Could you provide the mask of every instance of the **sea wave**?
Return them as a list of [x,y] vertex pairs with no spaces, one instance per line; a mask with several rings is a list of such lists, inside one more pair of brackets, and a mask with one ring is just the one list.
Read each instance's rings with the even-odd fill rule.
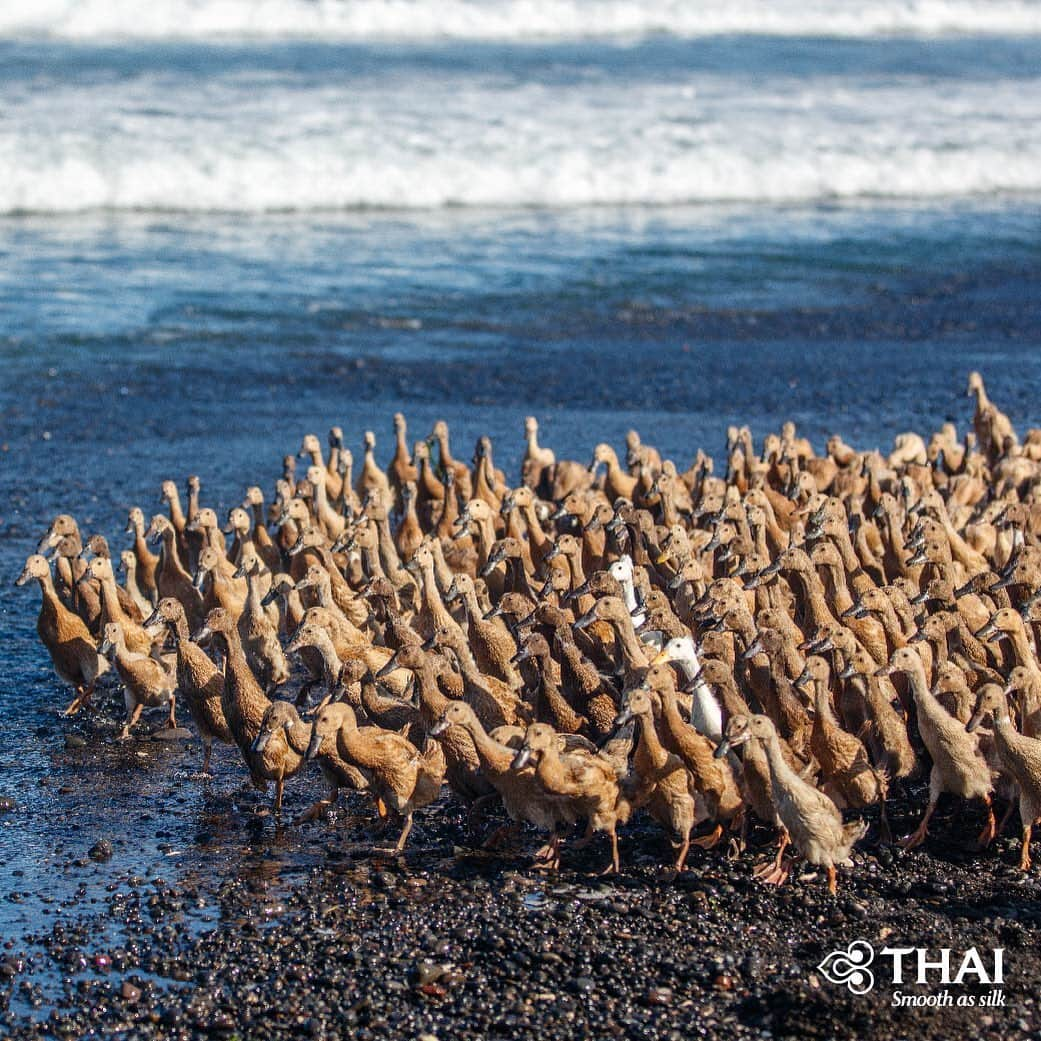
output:
[[815,155],[777,154],[768,159],[717,147],[670,157],[616,155],[611,161],[580,148],[563,149],[539,168],[521,166],[504,156],[481,160],[459,154],[402,162],[379,157],[348,157],[330,150],[292,150],[278,155],[259,151],[231,156],[148,154],[119,159],[68,153],[49,165],[31,164],[0,185],[0,215],[63,214],[96,210],[126,211],[251,213],[381,209],[426,210],[445,208],[564,208],[605,205],[659,207],[715,202],[811,203],[864,198],[934,199],[1003,193],[1041,193],[1041,152],[945,150],[912,147],[856,156],[819,153]]
[[716,0],[450,0],[151,0],[143,5],[139,0],[6,0],[0,7],[0,38],[41,37],[84,41],[113,39],[168,40],[280,39],[399,40],[479,40],[512,41],[646,36],[663,33],[686,38],[725,34],[754,34],[809,37],[830,36],[851,38],[893,35],[969,34],[1041,35],[1041,4],[1036,0]]

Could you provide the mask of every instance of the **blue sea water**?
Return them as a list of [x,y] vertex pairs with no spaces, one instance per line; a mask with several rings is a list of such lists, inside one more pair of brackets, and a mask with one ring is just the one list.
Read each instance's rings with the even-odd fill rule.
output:
[[[748,422],[759,436],[790,417],[819,444],[835,430],[854,443],[886,447],[899,431],[967,421],[966,373],[982,370],[992,395],[1020,426],[1041,425],[1041,3],[722,4],[403,2],[155,0],[144,13],[122,2],[25,2],[0,12],[0,574],[9,585],[54,513],[64,509],[119,543],[128,506],[156,510],[161,480],[199,473],[205,500],[224,511],[251,482],[268,487],[304,433],[342,425],[353,448],[371,428],[389,453],[391,412],[404,411],[417,438],[444,416],[462,457],[482,432],[492,434],[499,463],[516,468],[524,415],[536,414],[557,453],[585,459],[596,440],[620,441],[632,426],[685,467],[700,446],[718,454],[728,424]],[[49,921],[37,897],[39,869],[139,813],[142,785],[169,786],[188,769],[167,755],[114,778],[99,759],[69,765],[54,712],[64,701],[33,631],[37,594],[8,589],[1,600],[0,787],[19,807],[0,818],[0,892],[26,891],[19,903],[0,902],[0,931],[14,935]],[[80,832],[59,789],[81,768],[107,796],[78,802]],[[177,780],[185,806],[173,839],[187,843],[207,799]],[[142,825],[132,845],[146,868],[163,862],[157,825]],[[92,868],[98,886],[118,869]]]

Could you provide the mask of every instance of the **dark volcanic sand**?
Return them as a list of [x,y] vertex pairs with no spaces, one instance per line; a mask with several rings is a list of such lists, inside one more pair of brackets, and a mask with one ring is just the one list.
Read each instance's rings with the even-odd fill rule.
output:
[[[971,854],[959,844],[983,823],[977,814],[945,805],[925,850],[905,855],[873,844],[874,828],[831,898],[822,878],[801,878],[778,890],[749,877],[770,846],[730,859],[720,851],[692,850],[689,872],[670,882],[659,872],[669,850],[658,828],[641,821],[623,834],[623,876],[601,879],[605,848],[567,853],[561,874],[546,877],[531,869],[524,849],[501,858],[470,852],[461,812],[449,799],[421,815],[401,862],[371,854],[380,837],[366,802],[357,798],[324,823],[292,825],[318,785],[313,775],[291,782],[281,826],[258,794],[239,787],[240,771],[231,750],[222,749],[216,779],[203,785],[190,775],[201,759],[198,745],[147,741],[113,745],[121,699],[111,691],[93,724],[61,728],[86,737],[87,745],[55,752],[48,797],[68,821],[67,840],[38,876],[15,878],[6,900],[43,903],[34,927],[6,940],[0,969],[0,1033],[13,1039],[96,1036],[125,1038],[272,1037],[454,1038],[565,1037],[688,1038],[693,1036],[946,1038],[993,1028],[1006,1038],[1037,1036],[1041,881],[1016,871],[1016,840],[1007,835],[985,854]],[[825,980],[815,968],[826,954],[858,937],[895,946],[977,947],[989,965],[991,948],[1005,948],[1004,1008],[893,1009],[889,981],[860,998]],[[909,830],[925,797],[919,787],[891,808],[897,834]],[[145,849],[155,849],[160,867],[137,872]],[[951,993],[983,994],[991,989],[966,986]],[[47,734],[60,747],[58,727]]]

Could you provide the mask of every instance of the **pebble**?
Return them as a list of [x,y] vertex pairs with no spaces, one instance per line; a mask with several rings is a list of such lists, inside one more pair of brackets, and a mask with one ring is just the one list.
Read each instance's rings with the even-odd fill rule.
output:
[[168,727],[156,731],[151,734],[151,740],[159,742],[172,742],[190,740],[192,737],[192,731],[183,727]]
[[87,746],[87,740],[81,735],[72,733],[65,736],[64,744],[66,749],[81,749]]
[[0,798],[0,813],[12,811],[15,807],[16,803],[14,799],[9,797],[4,796]]
[[103,839],[94,844],[88,852],[88,856],[93,860],[99,862],[103,862],[112,858],[113,854],[113,848],[111,844],[108,840]]
[[123,999],[129,1003],[135,1003],[142,997],[142,990],[128,981],[123,981],[120,990],[120,994]]

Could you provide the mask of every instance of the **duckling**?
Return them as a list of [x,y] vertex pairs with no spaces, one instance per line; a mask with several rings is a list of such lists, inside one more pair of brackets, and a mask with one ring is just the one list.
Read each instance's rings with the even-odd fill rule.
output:
[[55,672],[61,680],[74,688],[77,695],[65,710],[65,715],[74,715],[92,697],[97,677],[108,671],[109,662],[101,656],[85,622],[62,603],[55,589],[49,565],[42,555],[32,554],[14,585],[23,586],[34,578],[38,582],[42,596],[41,606],[37,621],[37,633],[50,655]]
[[133,652],[127,648],[122,625],[118,622],[108,622],[103,629],[104,638],[98,653],[107,655],[111,652],[114,666],[123,683],[127,717],[118,740],[129,739],[131,728],[137,723],[144,707],[156,707],[169,704],[168,727],[176,728],[175,708],[177,684],[176,675],[172,673],[159,661],[147,654]]
[[184,699],[203,743],[204,756],[200,774],[204,777],[208,776],[214,739],[228,745],[234,742],[224,714],[222,704],[224,677],[201,648],[190,639],[188,624],[183,606],[171,596],[160,600],[155,609],[145,622],[146,630],[164,624],[173,638],[176,655],[177,694]]
[[369,793],[404,818],[404,825],[392,853],[397,856],[402,852],[412,827],[414,812],[436,800],[439,796],[446,772],[445,757],[438,742],[430,742],[423,753],[402,735],[376,727],[358,727],[354,711],[343,704],[340,710],[340,728],[337,734],[337,748],[341,758],[357,767],[369,777]]
[[735,737],[721,743],[716,750],[716,755],[722,757],[733,744],[754,741],[760,744],[766,756],[770,772],[772,795],[777,814],[796,850],[810,863],[826,868],[829,892],[837,893],[837,866],[849,858],[853,845],[866,834],[867,824],[859,819],[844,825],[837,805],[825,794],[804,780],[788,765],[782,752],[778,732],[768,716],[752,715],[745,726],[739,726]]
[[1041,822],[1041,741],[1016,732],[1010,717],[1006,693],[996,684],[985,684],[980,690],[975,711],[967,729],[971,732],[989,715],[993,718],[994,745],[1002,771],[1014,780],[1022,829],[1022,842],[1019,868],[1025,872],[1032,866],[1029,849],[1033,826]]
[[907,675],[917,711],[919,731],[933,762],[930,778],[929,802],[919,827],[900,844],[906,849],[915,848],[925,840],[929,822],[941,794],[946,791],[967,799],[980,798],[987,808],[988,820],[978,839],[980,847],[985,847],[994,837],[996,828],[991,797],[993,779],[987,763],[980,750],[976,735],[968,733],[962,725],[944,709],[929,690],[921,659],[912,648],[904,647],[894,651],[889,663],[878,671],[883,675],[899,672]]

